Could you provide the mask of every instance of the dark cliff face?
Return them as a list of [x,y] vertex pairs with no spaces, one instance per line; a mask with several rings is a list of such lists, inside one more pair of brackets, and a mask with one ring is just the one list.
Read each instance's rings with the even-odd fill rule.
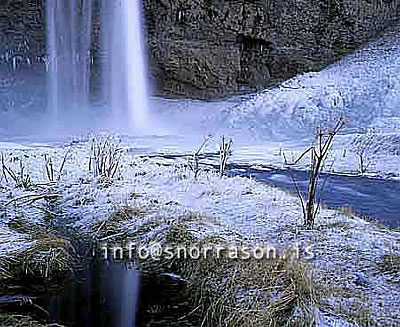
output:
[[43,6],[43,0],[0,0],[0,63],[8,62],[14,58],[18,65],[23,65],[29,62],[33,63],[45,54],[45,35],[44,28],[45,12]]
[[399,16],[400,0],[228,0],[144,0],[145,11],[148,28],[148,35],[153,79],[159,93],[169,96],[187,96],[205,98],[220,97],[231,93],[262,88],[275,82],[295,75],[301,72],[318,69],[342,56],[373,37]]
[[45,77],[44,73],[45,69],[45,48],[44,15],[42,0],[0,0],[0,113],[5,112],[13,112],[20,109],[30,110],[30,108],[40,109],[45,107]]
[[[155,92],[160,95],[202,98],[213,98],[243,91],[251,91],[263,88],[277,81],[291,77],[298,73],[317,69],[337,59],[373,37],[399,16],[400,0],[215,0],[142,0],[147,28],[150,70]],[[45,19],[44,0],[0,0],[0,62],[16,62],[19,69],[28,63],[43,60],[45,53]],[[97,46],[93,45],[93,56],[97,56]],[[98,26],[93,30],[98,32]]]
[[254,2],[211,0],[145,0],[145,7],[151,61],[153,69],[153,75],[157,89],[167,95],[190,96],[205,98],[220,96],[227,93],[237,92],[242,87],[246,88],[266,85],[269,80],[269,47],[267,23],[267,9],[265,1]]

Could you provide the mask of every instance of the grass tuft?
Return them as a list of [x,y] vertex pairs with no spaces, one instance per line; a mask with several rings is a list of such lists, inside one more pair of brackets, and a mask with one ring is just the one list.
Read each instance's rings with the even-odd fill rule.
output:
[[43,324],[36,321],[32,318],[31,317],[17,314],[12,314],[0,313],[0,326],[26,327],[62,327],[62,325],[56,324]]
[[143,207],[136,206],[132,206],[127,203],[125,203],[120,207],[115,210],[111,217],[111,220],[116,221],[122,221],[137,218],[142,218],[149,214],[149,210]]
[[25,247],[9,256],[4,256],[0,257],[0,280],[16,280],[24,277],[43,278],[56,278],[64,276],[72,271],[73,257],[74,250],[70,242],[53,234],[51,230],[48,230],[40,226],[30,224],[22,218],[13,220],[9,223],[9,227],[20,233],[28,236],[25,240],[29,242],[29,246]]
[[115,178],[118,171],[120,167],[121,162],[122,150],[118,142],[117,144],[113,139],[108,137],[103,139],[94,137],[91,142],[90,148],[89,169],[94,175],[96,177],[98,177],[105,181],[110,182]]
[[400,255],[384,255],[381,260],[377,262],[378,268],[382,273],[391,275],[395,275],[399,274],[400,276]]
[[13,167],[9,162],[8,164],[2,152],[1,155],[2,176],[6,182],[13,181],[15,185],[15,187],[22,188],[25,190],[29,190],[33,185],[29,171],[27,167],[20,158],[18,167]]
[[[169,272],[182,276],[187,284],[186,294],[191,306],[191,311],[186,316],[197,322],[199,326],[208,327],[277,326],[293,326],[306,327],[314,325],[314,308],[317,304],[317,293],[316,288],[312,281],[310,267],[305,263],[289,259],[270,259],[266,258],[259,260],[255,258],[243,259],[233,259],[229,256],[228,251],[222,251],[218,256],[215,251],[211,251],[207,256],[201,256],[197,259],[181,256],[168,260],[162,258],[154,262],[150,259],[145,262],[141,262],[141,266],[144,271],[155,272]],[[164,229],[159,232],[166,235],[165,244],[174,248],[186,248],[191,246],[202,249],[208,248],[215,249],[219,247],[227,249],[231,243],[222,237],[209,236],[199,241],[185,221],[175,220],[169,224],[167,234]]]

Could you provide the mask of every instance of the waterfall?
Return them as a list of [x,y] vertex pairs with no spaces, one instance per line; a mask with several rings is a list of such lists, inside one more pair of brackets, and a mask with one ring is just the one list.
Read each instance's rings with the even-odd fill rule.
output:
[[88,107],[90,98],[90,66],[91,58],[90,53],[91,45],[92,23],[92,0],[49,0],[47,3],[47,40],[49,59],[49,105],[50,113],[55,116],[71,114],[72,111]]
[[100,34],[100,58],[102,63],[99,67],[93,68],[91,50],[96,41],[92,39],[94,15],[96,8],[94,4],[95,0],[47,0],[47,39],[49,59],[49,104],[50,112],[59,120],[72,116],[79,119],[78,113],[83,114],[90,109],[92,69],[101,69],[101,98],[104,99],[111,119],[106,119],[107,123],[112,122],[112,127],[129,128],[144,128],[148,118],[148,102],[147,77],[142,18],[141,0],[101,0],[99,8]]
[[106,58],[104,65],[103,84],[103,92],[107,96],[110,106],[114,122],[121,125],[126,125],[137,128],[145,128],[148,117],[148,103],[147,76],[142,23],[141,0],[123,0],[115,1],[103,0],[103,8],[105,13],[102,17],[102,25],[108,32],[103,34],[103,43],[102,45]]

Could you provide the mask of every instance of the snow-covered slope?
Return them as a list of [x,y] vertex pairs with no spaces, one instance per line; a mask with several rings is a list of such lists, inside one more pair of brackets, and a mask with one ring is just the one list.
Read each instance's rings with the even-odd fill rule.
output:
[[352,129],[378,129],[383,132],[391,132],[400,130],[400,39],[399,34],[394,31],[377,41],[323,70],[297,76],[272,89],[267,90],[253,97],[249,100],[233,108],[224,111],[225,119],[230,127],[236,129],[250,129],[253,135],[260,139],[275,137],[289,139],[299,135],[310,135],[315,127],[328,127],[336,121],[339,116],[344,116],[347,120],[347,128]]

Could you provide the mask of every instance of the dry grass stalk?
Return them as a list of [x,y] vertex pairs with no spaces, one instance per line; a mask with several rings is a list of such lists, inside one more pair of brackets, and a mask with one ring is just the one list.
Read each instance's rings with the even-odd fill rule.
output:
[[[36,321],[34,318],[20,314],[12,313],[0,313],[0,326],[27,327],[67,327],[57,323],[52,323],[48,324],[43,322]],[[39,306],[35,304],[30,304],[35,308],[48,315],[49,313],[45,310]]]
[[63,327],[62,325],[53,323],[51,324],[43,324],[37,321],[36,321],[32,318],[31,317],[18,314],[14,314],[0,313],[0,326],[26,327]]
[[53,183],[58,182],[61,178],[67,159],[69,153],[67,152],[64,156],[62,162],[58,171],[55,171],[52,158],[50,157],[46,154],[44,154],[45,164],[45,174],[47,178],[48,182]]
[[119,143],[114,142],[112,139],[108,138],[101,140],[93,138],[91,144],[91,154],[89,160],[89,171],[93,172],[94,176],[106,179],[110,181],[115,177],[120,165],[122,153],[122,149],[120,148]]
[[188,166],[189,170],[193,172],[195,180],[196,179],[197,179],[201,171],[201,169],[199,163],[199,157],[202,150],[203,150],[207,143],[211,138],[211,136],[208,136],[201,145],[197,151],[193,154],[192,158],[188,160]]
[[365,174],[368,170],[371,164],[371,162],[368,157],[365,153],[360,153],[362,154],[357,154],[358,171],[362,174]]
[[341,206],[339,210],[340,212],[341,213],[349,217],[354,217],[356,215],[355,210],[355,209],[349,206]]
[[136,206],[132,206],[126,203],[121,206],[115,209],[115,211],[110,215],[109,219],[94,224],[93,227],[94,232],[93,237],[98,240],[106,238],[115,240],[117,238],[124,238],[127,234],[127,229],[123,223],[131,219],[141,219],[146,217],[150,212],[147,208],[143,207]]
[[223,135],[220,145],[219,153],[220,157],[220,162],[219,173],[220,177],[226,176],[227,174],[227,164],[228,160],[231,155],[231,148],[233,144],[233,142],[231,138],[228,142]]
[[361,174],[365,174],[369,169],[374,160],[375,155],[375,151],[377,150],[375,141],[379,142],[379,135],[374,133],[368,132],[367,134],[359,136],[353,141],[354,152],[355,152],[358,171]]
[[57,194],[38,194],[34,193],[32,194],[28,194],[18,197],[12,199],[5,204],[6,207],[12,203],[20,202],[20,204],[23,204],[30,205],[35,202],[42,199],[47,200],[53,200],[58,198],[60,196]]
[[197,303],[201,310],[202,326],[236,327],[243,326],[283,326],[287,325],[306,326],[312,325],[313,319],[313,307],[316,302],[314,288],[308,268],[304,264],[280,260],[258,260],[254,259],[241,261],[211,258],[205,262],[191,262],[195,265],[190,267],[191,285],[190,292],[197,295]]
[[400,270],[400,255],[384,255],[382,259],[378,263],[378,267],[383,273],[388,274],[399,274]]
[[149,212],[146,208],[137,206],[132,206],[127,203],[125,203],[120,207],[115,210],[111,217],[112,220],[117,221],[122,221],[131,219],[136,218],[142,218],[149,214]]
[[49,235],[49,237],[38,240],[34,246],[19,254],[18,259],[21,271],[24,275],[28,275],[46,278],[59,276],[71,271],[72,269],[72,257],[70,253],[71,244],[66,240]]
[[30,239],[34,242],[31,246],[22,250],[7,257],[0,257],[0,281],[11,279],[19,279],[28,276],[39,278],[57,278],[71,272],[73,259],[72,255],[73,249],[70,242],[54,235],[49,231],[44,230],[40,231],[36,230],[37,226],[25,226],[20,227],[27,233],[29,233]]
[[1,154],[2,175],[7,183],[8,183],[10,179],[14,181],[16,187],[20,187],[26,190],[30,189],[33,184],[32,183],[30,175],[28,170],[21,160],[20,161],[19,170],[17,171],[6,164],[5,159],[3,154]]

